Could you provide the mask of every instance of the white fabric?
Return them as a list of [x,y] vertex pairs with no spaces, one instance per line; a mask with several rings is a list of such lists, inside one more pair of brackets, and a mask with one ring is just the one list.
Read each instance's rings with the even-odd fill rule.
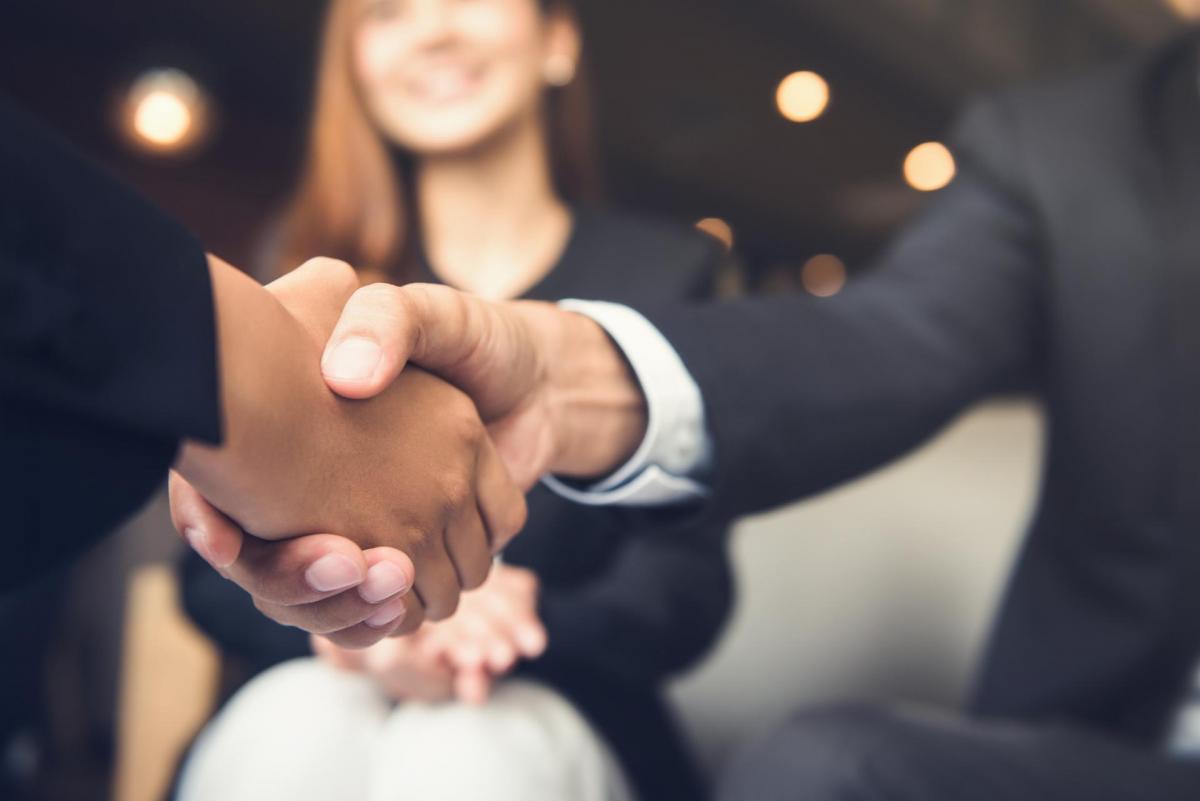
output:
[[634,801],[622,773],[603,743],[568,701],[543,685],[514,680],[500,683],[488,704],[478,707],[454,703],[393,705],[365,676],[336,670],[313,658],[278,665],[253,680],[237,694],[200,736],[185,766],[180,783],[179,801],[404,801]]
[[707,495],[708,489],[692,477],[711,459],[711,439],[705,425],[703,400],[698,386],[675,350],[654,325],[638,312],[623,305],[597,301],[565,300],[559,303],[560,308],[585,315],[602,326],[623,353],[640,384],[647,401],[647,433],[638,449],[626,464],[604,480],[584,488],[574,487],[553,476],[544,477],[543,482],[555,492],[575,502],[591,505],[659,506],[690,502]]

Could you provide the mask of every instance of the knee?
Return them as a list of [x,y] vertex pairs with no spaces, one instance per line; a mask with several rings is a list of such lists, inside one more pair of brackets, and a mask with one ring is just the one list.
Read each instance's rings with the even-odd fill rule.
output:
[[797,713],[763,738],[744,749],[734,760],[722,779],[717,797],[722,801],[865,801],[887,796],[899,757],[896,733],[888,712],[865,706],[837,706]]
[[518,801],[531,798],[592,798],[612,780],[609,760],[602,744],[568,701],[546,687],[513,681],[501,686],[485,706],[451,704],[434,706],[406,704],[394,711],[384,730],[377,761],[388,766],[386,773],[372,777],[373,799],[393,799],[403,797],[488,798],[494,801]]
[[463,751],[474,745],[493,753],[501,752],[512,758],[525,754],[539,755],[544,759],[555,756],[570,757],[569,752],[588,748],[592,740],[592,732],[575,708],[560,694],[542,685],[521,681],[509,681],[498,686],[487,703],[479,706],[457,703],[438,705],[407,704],[397,708],[389,720],[388,737],[408,741],[417,735],[429,748],[436,748],[439,743],[456,742]]
[[315,658],[305,658],[289,661],[268,669],[251,680],[235,694],[221,716],[259,722],[264,718],[285,722],[290,725],[304,718],[340,717],[347,709],[376,708],[382,705],[379,694],[370,680],[361,675],[338,670]]

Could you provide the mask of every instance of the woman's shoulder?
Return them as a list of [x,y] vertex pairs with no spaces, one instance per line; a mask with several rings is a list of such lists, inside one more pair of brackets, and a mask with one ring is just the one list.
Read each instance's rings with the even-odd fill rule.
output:
[[585,210],[577,212],[575,233],[566,258],[572,263],[562,265],[597,295],[594,289],[606,289],[644,299],[648,296],[670,298],[702,296],[709,293],[723,255],[720,245],[711,237],[684,224],[648,216],[608,211]]

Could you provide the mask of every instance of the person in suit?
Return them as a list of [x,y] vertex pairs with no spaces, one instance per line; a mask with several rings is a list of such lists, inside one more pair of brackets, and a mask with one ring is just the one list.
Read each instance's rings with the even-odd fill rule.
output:
[[[661,686],[708,651],[728,614],[732,593],[724,524],[706,522],[663,533],[616,508],[579,507],[539,485],[528,495],[529,521],[482,588],[466,594],[456,615],[406,638],[351,652],[310,638],[256,614],[248,597],[192,553],[183,566],[182,597],[189,615],[230,657],[260,674],[234,695],[200,738],[180,777],[180,799],[465,798],[645,799],[695,801],[705,793]],[[724,253],[710,237],[686,228],[598,210],[578,21],[562,0],[412,0],[334,0],[326,20],[307,162],[273,243],[279,271],[303,253],[330,253],[390,283],[439,282],[487,296],[547,301],[575,295],[621,302],[698,300],[709,296]],[[478,761],[471,771],[446,770],[466,752]]]
[[[369,288],[349,303],[328,347],[348,336],[373,339],[397,366],[410,359],[461,385],[480,403],[503,452],[524,454],[536,469],[583,477],[605,476],[645,439],[702,433],[711,443],[710,456],[673,469],[652,462],[628,480],[640,484],[614,499],[687,502],[652,514],[675,523],[753,512],[801,498],[884,464],[914,447],[976,400],[1018,387],[1037,393],[1047,407],[1049,428],[1040,498],[987,646],[966,718],[936,718],[867,707],[801,711],[736,759],[718,791],[722,799],[840,799],[1028,801],[1035,799],[1182,801],[1200,796],[1200,762],[1169,756],[1162,744],[1200,656],[1200,491],[1200,315],[1200,144],[1200,62],[1194,33],[1158,52],[1070,80],[1001,93],[969,107],[953,136],[960,174],[891,245],[877,268],[833,299],[785,298],[716,305],[642,304],[621,318],[589,308],[491,304],[428,285],[402,289],[403,314],[389,320],[365,312]],[[659,402],[663,382],[638,370],[646,352],[667,345],[695,384],[695,394],[675,374],[676,406],[701,407],[701,423]],[[367,397],[392,378],[387,366],[340,390]],[[595,503],[613,500],[610,484],[582,493]],[[598,417],[627,438],[595,438]],[[698,486],[663,488],[664,474]],[[550,447],[528,448],[531,430]]]
[[[451,613],[462,586],[479,586],[490,567],[491,552],[521,527],[524,498],[500,462],[470,400],[444,382],[420,372],[382,403],[346,404],[332,398],[316,370],[322,342],[337,316],[337,298],[347,298],[358,282],[350,267],[330,260],[314,260],[265,289],[203,248],[184,228],[76,154],[68,145],[20,112],[0,102],[0,305],[0,443],[0,502],[11,511],[12,550],[0,570],[0,590],[11,590],[88,546],[142,504],[172,465],[259,537],[247,538],[238,552],[212,552],[199,532],[186,533],[264,606],[297,625],[315,628],[331,605],[348,621],[334,636],[345,644],[364,644]],[[369,463],[381,501],[348,506],[336,478]],[[368,599],[341,591],[364,583],[368,567],[388,562],[395,581],[387,598]],[[320,536],[278,543],[269,540],[349,525],[356,543]]]

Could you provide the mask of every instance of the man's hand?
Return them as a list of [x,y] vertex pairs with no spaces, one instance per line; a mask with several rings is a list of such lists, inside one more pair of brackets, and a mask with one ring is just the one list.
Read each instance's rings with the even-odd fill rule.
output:
[[348,651],[320,637],[313,638],[315,652],[338,667],[371,675],[388,695],[397,700],[439,701],[454,696],[466,703],[481,704],[487,701],[494,680],[512,671],[520,658],[532,659],[542,655],[547,643],[546,631],[537,613],[539,585],[536,575],[522,568],[499,564],[482,587],[464,594],[460,607],[452,617],[438,623],[427,623],[412,637],[378,643],[365,651]]
[[492,303],[444,286],[412,284],[401,287],[375,283],[360,289],[350,298],[327,344],[321,366],[328,386],[346,398],[369,398],[385,390],[411,361],[459,386],[474,400],[512,476],[524,488],[548,472],[577,477],[597,476],[613,471],[632,454],[644,436],[647,423],[645,400],[626,362],[604,331],[588,318],[561,310],[552,304],[529,302]]
[[197,553],[222,575],[249,593],[258,609],[276,622],[326,636],[330,641],[346,648],[364,648],[396,630],[403,630],[408,607],[405,597],[413,585],[415,570],[409,555],[388,546],[364,550],[346,538],[329,534],[315,534],[277,541],[266,541],[245,534],[240,527],[205,501],[182,477],[172,471],[169,483],[172,518],[175,526]]
[[[328,392],[317,373],[318,356],[354,278],[348,265],[317,259],[271,286],[278,303],[263,302],[261,288],[217,262],[213,272],[221,335],[223,394],[226,412],[226,442],[219,450],[189,442],[176,465],[180,475],[230,517],[218,518],[177,478],[172,489],[177,523],[204,554],[252,593],[266,613],[281,622],[338,635],[344,644],[360,646],[390,631],[414,631],[425,617],[438,620],[454,612],[461,589],[476,587],[487,577],[491,555],[524,525],[524,501],[496,454],[470,398],[422,370],[406,371],[393,386],[368,403],[341,401]],[[390,547],[407,554],[415,565],[415,592],[371,609],[372,587],[403,589],[406,566]],[[273,549],[262,540],[333,530],[368,550],[357,554],[333,538],[298,540]],[[402,615],[376,632],[363,630],[404,606]],[[261,539],[244,539],[232,520]],[[337,591],[343,584],[359,592]]]

